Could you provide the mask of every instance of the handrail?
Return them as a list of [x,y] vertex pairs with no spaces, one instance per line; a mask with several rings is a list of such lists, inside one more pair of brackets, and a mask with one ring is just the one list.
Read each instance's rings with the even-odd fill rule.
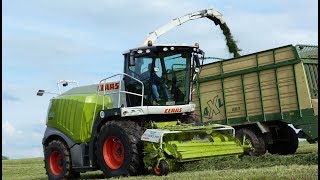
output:
[[77,87],[79,87],[79,83],[77,81],[73,80],[59,80],[61,81],[57,82],[58,90],[59,90],[59,94],[61,94],[60,84],[65,83],[73,83],[77,84]]
[[[143,106],[144,89],[144,85],[143,82],[138,79],[131,76],[125,73],[120,73],[116,74],[107,78],[101,79],[97,87],[97,94],[95,106],[93,115],[92,126],[93,128],[94,117],[95,119],[96,114],[96,110],[98,102],[98,97],[101,96],[101,92],[99,92],[99,88],[103,85],[107,84],[107,80],[117,76],[120,76],[119,86],[118,91],[108,92],[106,94],[106,90],[107,89],[103,88],[103,92],[102,96],[108,95],[115,94],[119,93],[118,98],[118,104],[117,108],[120,108],[120,103],[121,93],[129,94],[142,97],[141,98],[141,106]],[[142,85],[142,90],[141,94],[136,93],[123,90],[121,90],[122,84],[122,80],[123,80],[125,76],[130,78],[138,82]],[[104,98],[102,100],[102,109],[103,111],[105,107]]]
[[[118,108],[120,108],[120,93],[123,93],[130,94],[142,97],[141,100],[141,106],[143,106],[143,100],[144,90],[144,86],[143,82],[138,79],[135,78],[125,73],[118,73],[118,74],[111,76],[107,78],[103,79],[99,82],[99,84],[98,88],[100,87],[101,83],[106,84],[108,79],[110,79],[116,76],[120,76],[121,77],[119,83],[119,90],[118,92],[114,92],[106,93],[106,91],[107,90],[103,89],[103,95],[107,95],[119,93],[118,100]],[[127,91],[122,91],[121,89],[122,81],[124,77],[125,76],[126,76],[138,82],[142,85],[142,93],[140,94],[135,93]],[[103,111],[104,109],[104,98],[103,100]],[[97,90],[97,95],[99,95],[99,90]]]

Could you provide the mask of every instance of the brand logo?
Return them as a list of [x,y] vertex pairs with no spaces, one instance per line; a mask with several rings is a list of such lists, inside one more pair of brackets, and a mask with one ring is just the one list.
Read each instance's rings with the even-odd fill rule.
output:
[[181,113],[182,112],[182,108],[172,108],[168,109],[165,109],[164,113]]
[[223,105],[223,103],[221,99],[220,99],[218,95],[216,95],[213,99],[208,101],[207,104],[208,106],[204,108],[204,110],[203,114],[205,117],[210,119],[213,118],[214,115],[216,115],[220,114],[220,109]]
[[119,89],[119,82],[115,83],[103,84],[99,86],[99,91],[104,91],[115,90]]

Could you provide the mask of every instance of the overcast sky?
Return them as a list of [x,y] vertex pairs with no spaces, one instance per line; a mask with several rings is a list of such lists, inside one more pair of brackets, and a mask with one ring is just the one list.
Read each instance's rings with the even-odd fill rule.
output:
[[[42,157],[43,155],[41,142],[45,128],[45,119],[49,99],[53,97],[49,95],[41,97],[36,96],[36,92],[39,88],[57,92],[56,82],[63,79],[78,80],[81,85],[85,85],[97,82],[101,79],[122,71],[123,63],[122,53],[131,48],[142,45],[149,33],[173,19],[198,10],[213,8],[222,13],[238,44],[242,55],[290,44],[307,44],[318,45],[318,1],[314,0],[303,1],[293,0],[226,0],[222,1],[214,0],[195,1],[187,0],[164,0],[158,1],[142,0],[138,1],[120,0],[57,0],[53,1],[37,0],[3,0],[2,5],[2,154],[11,158]],[[221,30],[209,20],[201,19],[184,24],[157,39],[159,43],[184,43],[191,46],[197,41],[207,56],[230,58]]]

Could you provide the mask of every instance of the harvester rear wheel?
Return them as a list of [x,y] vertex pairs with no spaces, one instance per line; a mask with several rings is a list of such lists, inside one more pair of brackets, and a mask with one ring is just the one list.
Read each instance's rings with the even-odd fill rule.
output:
[[79,177],[80,173],[74,172],[72,171],[70,153],[67,147],[62,141],[58,140],[53,140],[45,147],[44,151],[44,155],[45,159],[44,158],[45,164],[46,173],[48,176],[48,178],[53,180],[58,179],[72,178]]
[[127,176],[132,175],[136,175],[142,171],[144,166],[142,158],[142,152],[143,144],[140,138],[142,134],[141,127],[135,123],[131,121],[108,121],[102,126],[100,131],[97,137],[96,146],[96,155],[98,163],[101,169],[107,177]]
[[157,167],[157,163],[156,161],[153,167],[153,171],[155,175],[161,176],[165,175],[164,176],[168,174],[169,172],[169,167],[168,163],[164,160],[160,160],[159,164]]
[[272,135],[273,140],[273,144],[268,145],[268,152],[272,154],[286,155],[295,153],[298,147],[299,142],[298,140],[298,136],[294,130],[290,127],[286,125],[276,132],[275,131]]
[[245,128],[241,128],[236,131],[236,138],[238,138],[241,143],[247,145],[251,146],[254,149],[249,149],[245,150],[244,154],[247,155],[254,156],[258,156],[262,155],[266,153],[266,145],[262,134],[259,132],[253,129]]

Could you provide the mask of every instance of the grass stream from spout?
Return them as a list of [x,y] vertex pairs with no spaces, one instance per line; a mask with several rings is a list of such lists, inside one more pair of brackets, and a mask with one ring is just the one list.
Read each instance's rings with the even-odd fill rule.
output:
[[234,39],[229,28],[225,22],[224,24],[220,24],[219,26],[223,33],[225,37],[227,48],[228,46],[228,50],[231,55],[232,53],[234,58],[239,57],[240,57],[239,51],[240,53],[241,49],[238,48],[237,43]]

